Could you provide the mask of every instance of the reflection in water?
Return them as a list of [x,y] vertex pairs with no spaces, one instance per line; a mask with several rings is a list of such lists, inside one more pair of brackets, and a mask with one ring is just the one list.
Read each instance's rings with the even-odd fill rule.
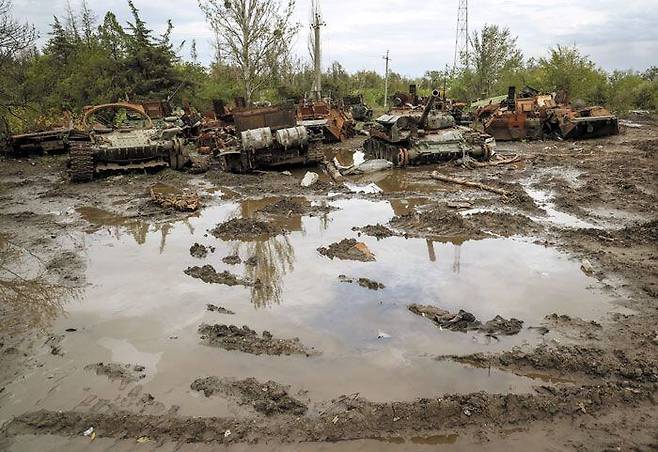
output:
[[426,240],[428,251],[429,260],[432,262],[436,262],[436,255],[434,247],[434,242],[428,239]]
[[239,244],[238,249],[242,248],[244,255],[256,257],[257,262],[256,266],[247,266],[246,273],[249,278],[254,281],[260,281],[260,284],[251,288],[251,300],[255,307],[265,307],[271,304],[280,304],[283,287],[283,278],[285,274],[294,271],[295,256],[293,247],[288,236],[277,236],[266,240]]
[[[92,233],[106,228],[110,235],[118,240],[122,238],[124,231],[128,231],[139,245],[143,245],[146,241],[148,235],[155,232],[160,232],[161,236],[160,243],[160,254],[165,250],[167,238],[173,227],[173,223],[150,223],[138,219],[121,216],[95,207],[81,207],[76,210],[83,219],[92,225]],[[194,235],[194,228],[189,221],[189,217],[179,221],[186,225],[190,231],[190,235]]]
[[461,244],[455,244],[454,247],[454,257],[453,266],[452,268],[454,273],[460,274],[461,249]]
[[[3,238],[0,242],[0,316],[2,320],[0,324],[0,334],[12,334],[30,329],[45,330],[62,311],[65,298],[77,296],[78,289],[63,286],[52,282],[48,279],[46,269],[36,256]],[[15,270],[19,261],[25,257],[37,261],[35,266],[36,270],[33,275],[22,274]]]

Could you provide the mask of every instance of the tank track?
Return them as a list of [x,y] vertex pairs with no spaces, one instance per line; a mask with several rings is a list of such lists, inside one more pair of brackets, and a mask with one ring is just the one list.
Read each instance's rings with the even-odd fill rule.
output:
[[72,182],[79,183],[89,182],[93,180],[95,170],[94,165],[93,150],[90,143],[78,142],[70,142],[69,158],[70,156],[69,165],[70,177]]

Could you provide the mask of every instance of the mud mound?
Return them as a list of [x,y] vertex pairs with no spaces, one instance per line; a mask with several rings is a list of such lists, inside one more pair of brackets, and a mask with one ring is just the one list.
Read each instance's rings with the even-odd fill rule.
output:
[[107,363],[100,362],[100,363],[86,365],[84,370],[93,371],[98,375],[103,375],[112,380],[119,380],[125,383],[131,383],[139,380],[145,378],[144,370],[145,370],[144,366],[138,365],[124,364],[111,362]]
[[612,234],[616,239],[628,244],[654,244],[658,243],[658,220],[653,220],[645,223],[642,223],[627,227],[618,231],[616,231]]
[[184,273],[194,278],[199,279],[206,283],[213,284],[222,284],[230,286],[237,286],[239,285],[247,287],[260,285],[259,283],[250,281],[239,277],[227,271],[218,274],[212,265],[205,265],[201,267],[196,266],[187,268]]
[[227,256],[222,259],[222,263],[223,262],[228,265],[238,265],[242,263],[242,262],[241,258],[237,255],[230,255],[232,256]]
[[571,317],[567,315],[560,315],[553,313],[545,317],[545,324],[551,329],[555,329],[569,337],[575,337],[581,339],[598,339],[598,333],[602,331],[602,326],[598,322],[592,321],[587,321],[579,318]]
[[430,319],[435,325],[448,330],[461,332],[476,331],[490,335],[514,335],[519,333],[522,329],[523,321],[512,318],[508,320],[498,315],[493,319],[483,324],[472,314],[461,309],[457,314],[432,306],[413,304],[408,306],[409,311],[417,315]]
[[208,254],[208,250],[205,246],[198,243],[195,243],[190,249],[190,255],[197,258],[205,258]]
[[352,228],[353,231],[357,231],[366,235],[374,237],[379,240],[390,237],[397,235],[392,230],[380,224],[374,225],[369,225],[361,227],[356,227]]
[[489,354],[481,353],[463,356],[443,356],[438,359],[450,359],[454,361],[481,367],[493,366],[505,370],[510,370],[528,373],[539,370],[555,373],[562,375],[566,373],[580,373],[599,378],[610,378],[627,379],[642,382],[658,382],[658,370],[654,359],[646,359],[642,357],[630,357],[620,349],[610,353],[598,347],[588,347],[576,345],[567,345],[555,347],[541,345],[529,353],[518,348],[498,354]]
[[531,219],[523,215],[506,213],[507,212],[481,212],[469,215],[466,218],[481,229],[491,232],[504,237],[508,237],[516,235],[524,235],[533,234],[539,232],[541,228]]
[[235,398],[243,405],[251,405],[255,410],[268,416],[285,414],[299,416],[303,415],[307,410],[307,406],[289,395],[286,387],[272,380],[262,384],[254,378],[249,378],[242,380],[225,379],[216,377],[207,377],[195,380],[191,386],[192,390],[203,392],[205,396],[209,397],[217,393]]
[[395,227],[404,230],[413,235],[424,237],[434,237],[450,239],[474,239],[486,237],[486,234],[463,216],[448,209],[444,206],[437,206],[430,210],[419,212],[412,212],[399,216],[394,217],[390,223]]
[[275,338],[267,331],[263,331],[261,338],[255,331],[246,326],[239,328],[233,325],[230,326],[221,324],[209,325],[204,324],[199,327],[199,332],[203,341],[208,345],[216,346],[230,351],[234,350],[257,355],[285,355],[302,354],[308,356],[314,353],[312,349],[308,349],[301,344],[298,338],[290,339],[279,339]]
[[220,314],[232,315],[236,314],[234,312],[223,307],[214,305],[212,304],[207,304],[207,310],[211,312],[216,312]]
[[384,289],[385,285],[376,281],[368,279],[363,277],[359,278],[351,278],[344,275],[339,275],[339,281],[347,283],[356,283],[363,287],[371,290],[375,290]]
[[306,210],[302,203],[296,200],[289,198],[284,198],[273,204],[269,205],[259,211],[271,214],[282,215],[299,215],[304,214]]
[[651,157],[655,156],[658,149],[658,139],[647,139],[645,140],[638,140],[630,142],[631,145],[637,149],[644,152],[647,157]]
[[247,218],[235,218],[219,225],[210,231],[214,236],[223,240],[248,240],[266,239],[286,232],[281,229],[275,227],[269,223]]
[[319,253],[332,259],[337,258],[343,260],[352,260],[366,262],[370,262],[376,260],[374,255],[365,244],[354,239],[343,239],[342,241],[332,244],[327,247],[321,247],[317,249]]

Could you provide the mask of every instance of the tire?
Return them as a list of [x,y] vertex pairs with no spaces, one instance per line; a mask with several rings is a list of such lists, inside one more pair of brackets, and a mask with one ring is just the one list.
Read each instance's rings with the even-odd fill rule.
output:
[[92,181],[95,172],[93,154],[93,148],[87,143],[71,142],[70,144],[69,157],[70,155],[69,163],[70,177],[72,182],[77,183],[83,183]]

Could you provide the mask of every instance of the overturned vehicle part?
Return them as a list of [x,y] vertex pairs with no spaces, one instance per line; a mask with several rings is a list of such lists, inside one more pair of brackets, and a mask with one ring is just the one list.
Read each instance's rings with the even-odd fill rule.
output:
[[151,119],[140,105],[124,103],[115,103],[96,106],[86,110],[83,117],[83,125],[88,133],[88,139],[71,141],[69,155],[69,169],[72,182],[87,182],[92,180],[95,174],[118,172],[139,169],[159,169],[169,167],[180,171],[190,160],[184,140],[178,136],[181,132],[179,128],[163,129],[156,129]]
[[257,108],[234,112],[234,118],[236,131],[239,137],[239,146],[221,150],[219,156],[222,167],[225,171],[236,172],[245,172],[263,168],[267,168],[283,166],[316,164],[321,161],[323,156],[316,144],[311,141],[308,131],[305,127],[297,125],[295,111],[290,106]]
[[370,132],[370,138],[363,144],[367,158],[387,160],[398,166],[425,164],[460,158],[466,155],[479,160],[488,160],[495,152],[495,138],[466,127],[456,126],[454,117],[434,109],[435,102],[439,97],[438,91],[434,91],[423,110],[415,109],[401,115],[389,114],[378,117]]

